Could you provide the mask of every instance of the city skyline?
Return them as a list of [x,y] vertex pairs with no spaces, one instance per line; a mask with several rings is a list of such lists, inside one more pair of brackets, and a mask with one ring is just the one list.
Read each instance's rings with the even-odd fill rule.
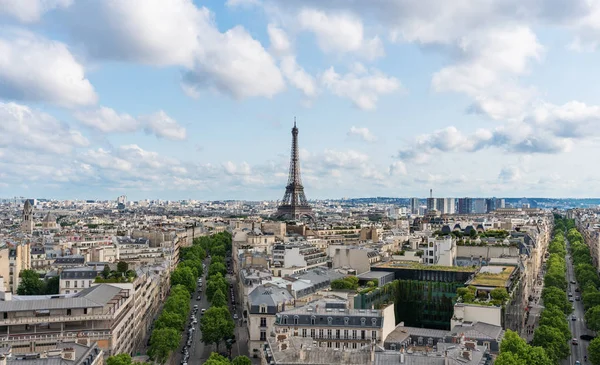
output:
[[289,131],[296,116],[301,135],[300,154],[303,183],[308,199],[387,196],[426,197],[431,187],[438,197],[600,197],[599,174],[587,164],[598,151],[596,125],[600,115],[596,66],[600,60],[596,49],[600,36],[594,14],[600,13],[600,6],[581,1],[493,1],[481,4],[426,1],[426,6],[417,3],[377,0],[366,6],[360,2],[306,0],[281,2],[262,0],[93,2],[82,0],[10,2],[0,8],[0,53],[7,55],[0,63],[0,198],[17,196],[63,199],[114,199],[123,193],[133,200],[149,198],[168,200],[279,200],[285,188],[289,164]]

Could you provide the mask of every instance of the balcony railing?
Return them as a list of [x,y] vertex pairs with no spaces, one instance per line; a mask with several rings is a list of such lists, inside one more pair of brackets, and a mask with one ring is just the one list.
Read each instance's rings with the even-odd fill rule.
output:
[[100,320],[111,320],[115,317],[111,314],[90,314],[86,315],[66,316],[52,316],[30,317],[14,318],[0,319],[0,325],[20,325],[35,324],[46,323],[69,322],[77,321]]
[[64,332],[32,334],[3,335],[0,335],[0,342],[7,342],[11,343],[29,341],[42,341],[47,340],[52,341],[69,339],[86,338],[97,340],[102,339],[110,339],[112,335],[110,331],[78,331],[76,332]]

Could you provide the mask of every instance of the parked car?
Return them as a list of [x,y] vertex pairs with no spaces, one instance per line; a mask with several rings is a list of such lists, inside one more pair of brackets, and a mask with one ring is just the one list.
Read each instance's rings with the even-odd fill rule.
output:
[[572,341],[572,345],[578,345],[578,340],[575,338],[573,338]]
[[197,296],[197,301],[200,301],[201,300],[201,296]]
[[201,315],[204,315],[206,311],[207,310],[203,308],[201,311]]
[[575,315],[572,315],[571,318],[572,321],[576,321],[577,319]]
[[580,339],[586,341],[590,341],[594,339],[595,337],[591,335],[585,334],[580,336]]
[[236,312],[233,316],[233,319],[236,320],[238,319],[238,316]]

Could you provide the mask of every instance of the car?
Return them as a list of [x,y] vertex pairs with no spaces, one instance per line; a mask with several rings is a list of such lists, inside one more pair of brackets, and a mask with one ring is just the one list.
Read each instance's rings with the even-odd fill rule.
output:
[[578,340],[575,338],[573,338],[571,343],[573,344],[571,345],[578,345]]
[[207,310],[203,308],[201,311],[201,315],[204,315],[206,311]]
[[580,339],[586,341],[590,341],[594,339],[595,337],[591,335],[585,334],[580,336]]
[[580,301],[582,299],[580,297],[576,297],[575,299],[576,301]]
[[569,298],[569,302],[574,302],[574,299],[573,298]]
[[577,288],[576,287],[575,292],[580,292],[580,290],[581,289]]
[[195,325],[199,323],[197,322],[199,321],[195,320],[191,323]]
[[576,284],[576,281],[575,280],[571,280],[570,283],[572,284]]
[[572,315],[571,318],[572,321],[576,321],[577,319],[575,315]]
[[236,312],[233,316],[233,319],[236,320],[238,319],[238,316]]
[[193,306],[194,309],[197,309],[198,307],[197,303],[196,305]]
[[577,360],[575,363],[575,365],[581,365],[580,361]]
[[231,288],[233,288],[233,283],[230,283],[229,286]]

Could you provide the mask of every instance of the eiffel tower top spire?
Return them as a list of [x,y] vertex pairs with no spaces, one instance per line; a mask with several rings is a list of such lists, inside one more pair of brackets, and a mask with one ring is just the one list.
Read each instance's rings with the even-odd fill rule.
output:
[[299,131],[296,125],[296,119],[294,116],[294,126],[292,129],[292,142],[289,173],[285,194],[277,211],[276,216],[281,217],[287,217],[293,219],[298,219],[304,216],[313,217],[312,210],[306,198],[301,180],[298,141],[298,133]]

